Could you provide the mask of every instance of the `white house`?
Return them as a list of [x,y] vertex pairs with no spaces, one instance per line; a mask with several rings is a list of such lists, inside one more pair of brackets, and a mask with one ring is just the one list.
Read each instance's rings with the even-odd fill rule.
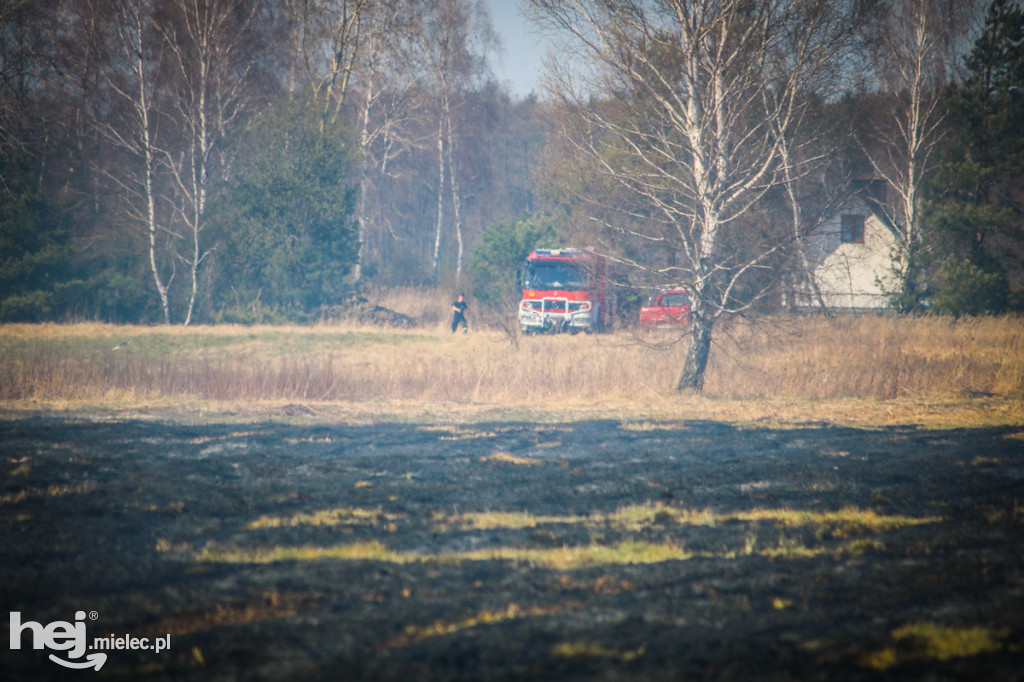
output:
[[888,295],[899,287],[894,271],[894,254],[898,253],[899,236],[896,230],[880,211],[862,198],[854,197],[847,201],[842,207],[807,236],[803,245],[808,262],[809,275],[817,285],[817,294],[806,278],[795,285],[793,303],[797,309],[818,308],[823,303],[827,308],[853,310],[876,310],[888,307]]

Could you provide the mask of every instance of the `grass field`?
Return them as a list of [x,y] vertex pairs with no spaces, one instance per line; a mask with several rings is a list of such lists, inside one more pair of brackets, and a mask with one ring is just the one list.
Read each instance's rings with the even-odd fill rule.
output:
[[[487,328],[451,335],[441,309],[419,311],[382,304],[416,318],[419,326],[397,330],[347,321],[296,327],[153,327],[89,324],[0,326],[0,574],[0,603],[41,623],[84,608],[91,633],[174,637],[167,652],[111,650],[104,676],[132,680],[293,679],[398,682],[413,679],[716,680],[1016,679],[1024,666],[1024,500],[1024,319],[860,318],[735,320],[718,329],[703,396],[673,392],[686,339],[618,333],[589,336],[519,337]],[[67,673],[23,633],[23,646],[0,652],[4,680],[64,680]]]
[[1013,317],[955,320],[947,318],[889,318],[869,316],[832,319],[783,317],[731,322],[718,329],[702,397],[680,396],[673,391],[687,340],[623,332],[590,336],[552,336],[515,338],[486,328],[452,336],[440,320],[409,330],[375,328],[348,322],[295,327],[149,327],[83,323],[0,326],[0,406],[9,411],[40,409],[150,409],[263,414],[275,407],[323,417],[401,419],[421,414],[432,419],[489,415],[536,417],[543,414],[645,418],[678,417],[786,423],[819,420],[853,424],[920,423],[936,426],[1024,423],[1024,319]]

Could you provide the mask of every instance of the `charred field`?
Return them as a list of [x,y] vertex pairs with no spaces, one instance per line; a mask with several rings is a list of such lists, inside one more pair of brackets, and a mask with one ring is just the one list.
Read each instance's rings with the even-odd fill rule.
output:
[[99,672],[64,669],[32,646],[30,632],[0,657],[3,679],[250,680],[1020,680],[1024,672],[1024,431],[1011,425],[941,430],[901,425],[864,428],[808,423],[775,428],[718,422],[597,419],[548,423],[501,421],[460,424],[191,423],[150,419],[105,420],[41,416],[0,421],[4,458],[0,480],[0,605],[44,625],[87,612],[87,636],[171,637],[167,651],[112,650]]

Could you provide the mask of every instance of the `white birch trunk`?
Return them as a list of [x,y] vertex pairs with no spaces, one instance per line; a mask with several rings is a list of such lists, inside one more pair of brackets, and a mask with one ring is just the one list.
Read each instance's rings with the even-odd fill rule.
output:
[[436,199],[437,204],[436,210],[435,238],[432,265],[432,281],[435,286],[438,282],[441,240],[444,215],[444,188],[446,180],[446,167],[444,151],[444,144],[443,117],[439,117],[438,121],[437,144],[438,174],[438,181]]
[[158,264],[157,243],[158,229],[156,211],[155,191],[153,181],[155,162],[149,115],[151,105],[148,95],[144,60],[143,29],[140,5],[130,4],[128,8],[131,13],[129,30],[134,32],[129,39],[132,61],[139,88],[134,106],[138,119],[139,133],[144,166],[143,173],[143,180],[146,209],[145,217],[148,240],[148,256],[150,269],[160,300],[165,325],[170,323],[170,316],[168,291],[170,282],[165,283]]
[[455,159],[455,134],[452,123],[449,97],[446,92],[443,96],[443,113],[446,135],[446,155],[450,178],[454,228],[457,242],[456,283],[461,283],[462,272],[464,257],[464,248],[463,227],[461,217],[461,198],[458,181],[457,166]]

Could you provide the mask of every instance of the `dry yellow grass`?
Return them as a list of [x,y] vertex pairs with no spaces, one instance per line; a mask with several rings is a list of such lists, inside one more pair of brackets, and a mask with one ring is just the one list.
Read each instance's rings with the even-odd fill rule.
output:
[[398,517],[394,515],[385,513],[380,509],[334,508],[308,513],[300,513],[285,517],[275,516],[263,516],[247,525],[247,529],[253,530],[257,529],[304,526],[328,526],[365,524],[366,525],[378,525],[392,522]]
[[940,517],[914,517],[880,514],[872,510],[846,506],[835,512],[822,512],[782,508],[763,508],[744,512],[720,513],[707,509],[686,509],[660,504],[625,505],[608,514],[595,513],[584,516],[546,516],[520,512],[499,511],[455,514],[438,519],[439,530],[455,527],[480,530],[533,528],[546,525],[562,524],[595,527],[609,526],[619,530],[637,532],[645,529],[669,525],[713,527],[734,521],[753,523],[769,523],[784,527],[807,527],[832,530],[833,536],[838,537],[885,531],[917,525],[941,522]]
[[694,552],[674,542],[653,542],[626,540],[610,545],[599,544],[569,545],[548,548],[501,546],[461,552],[420,553],[394,551],[377,540],[339,545],[270,546],[250,548],[234,548],[209,545],[198,551],[158,542],[156,548],[162,552],[172,552],[199,563],[225,563],[268,564],[280,562],[339,561],[375,561],[396,564],[428,563],[443,564],[501,561],[547,568],[558,571],[570,571],[588,567],[661,563],[669,561],[687,561],[695,558],[730,559],[753,556],[785,560],[799,560],[825,556],[850,556],[878,550],[883,546],[875,539],[859,539],[832,546],[818,545],[811,546],[796,539],[781,537],[775,545],[758,546],[755,536],[749,536],[741,548]]
[[579,609],[581,605],[569,604],[552,607],[531,607],[523,608],[514,603],[499,611],[484,611],[458,621],[437,621],[425,626],[407,626],[403,634],[384,642],[385,647],[397,647],[406,646],[435,637],[439,637],[474,628],[502,623],[507,621],[554,614],[569,610]]
[[450,302],[456,295],[453,290],[452,294],[441,294],[429,288],[415,287],[390,287],[392,288],[374,289],[368,293],[367,298],[372,303],[405,315],[415,320],[422,326],[431,327],[448,323],[451,317],[450,308]]
[[720,356],[708,376],[708,390],[723,397],[752,398],[766,397],[839,398],[870,397],[880,399],[936,397],[1024,396],[1024,319],[1017,317],[955,319],[935,317],[915,318],[886,318],[870,316],[829,319],[773,320],[764,325],[744,324],[728,326],[719,337]]
[[409,418],[411,412],[427,420],[466,420],[478,415],[536,418],[540,412],[575,417],[613,416],[641,420],[703,418],[778,424],[814,420],[854,424],[913,423],[940,425],[1024,424],[1024,319],[1013,317],[954,320],[946,318],[886,318],[870,316],[827,319],[770,318],[755,322],[735,321],[718,330],[703,397],[679,396],[673,389],[685,350],[685,341],[663,351],[641,343],[630,333],[522,338],[514,345],[503,332],[482,330],[452,336],[439,324],[410,330],[387,330],[343,323],[284,327],[146,327],[87,324],[0,326],[0,406],[11,411],[34,409],[192,410],[273,413],[276,406],[301,405],[301,411],[318,418]]
[[543,463],[543,460],[533,459],[526,457],[517,456],[506,452],[499,452],[488,456],[482,457],[481,461],[487,462],[508,464],[520,466],[535,466]]
[[72,495],[81,495],[91,493],[97,489],[97,483],[90,481],[74,484],[53,484],[44,489],[38,488],[29,488],[0,496],[0,507],[19,504],[30,498],[60,497]]
[[325,595],[314,591],[298,593],[279,593],[275,591],[264,591],[250,597],[251,601],[240,603],[228,603],[204,604],[161,619],[146,625],[141,632],[149,636],[168,635],[180,636],[221,627],[260,623],[293,617],[303,611],[323,602]]

